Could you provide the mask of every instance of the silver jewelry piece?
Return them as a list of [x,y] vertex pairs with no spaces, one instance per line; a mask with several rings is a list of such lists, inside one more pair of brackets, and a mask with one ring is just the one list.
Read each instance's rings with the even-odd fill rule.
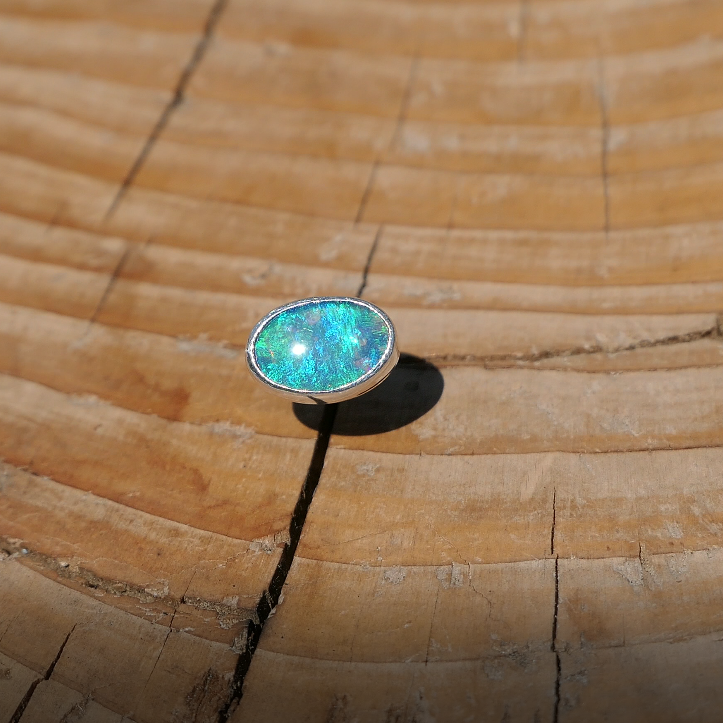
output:
[[396,334],[393,323],[386,313],[370,302],[354,297],[312,297],[287,304],[271,311],[259,321],[252,331],[246,347],[247,364],[254,377],[272,391],[300,403],[338,402],[356,397],[374,388],[388,376],[399,359]]

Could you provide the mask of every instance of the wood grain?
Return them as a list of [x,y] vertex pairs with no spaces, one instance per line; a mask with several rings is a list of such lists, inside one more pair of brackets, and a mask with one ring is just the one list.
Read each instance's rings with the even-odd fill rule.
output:
[[[460,723],[464,721],[718,723],[720,709],[723,307],[722,10],[715,0],[388,0],[102,0],[6,0],[0,6],[0,723],[277,723]],[[320,418],[267,394],[244,370],[244,344],[256,320],[279,304],[305,296],[359,294],[383,306],[395,321],[404,358],[385,386]]]
[[250,0],[238,0],[230,5],[223,27],[223,36],[302,47],[341,48],[379,54],[406,55],[418,54],[429,57],[473,58],[483,60],[495,60],[515,57],[519,32],[519,11],[514,2],[441,4],[437,3],[409,3],[368,0],[352,5],[343,1],[328,2],[275,0],[261,5]]
[[[411,719],[433,715],[439,719],[441,710],[449,720],[472,718],[501,720],[504,715],[522,720],[549,719],[554,709],[554,700],[545,681],[554,674],[554,656],[548,653],[532,661],[519,662],[507,657],[492,660],[452,663],[360,664],[302,659],[258,650],[254,667],[248,676],[249,686],[235,720],[273,721],[292,715],[299,700],[304,700],[304,715],[311,720],[323,720],[332,716],[355,716],[361,721]],[[268,684],[278,692],[269,699],[264,693]]]
[[[78,702],[77,690],[88,706],[92,698],[101,708],[95,713],[113,721],[112,713],[138,721],[151,721],[158,718],[187,717],[196,713],[207,716],[218,703],[217,698],[232,670],[234,657],[226,647],[179,632],[172,633],[166,628],[118,610],[99,601],[64,588],[12,560],[4,562],[2,592],[4,633],[0,644],[3,654],[38,672],[55,686],[55,694],[40,687],[40,696],[34,705],[46,714],[53,715],[52,707],[65,700],[69,705],[60,714],[69,713]],[[183,659],[183,667],[173,662]]]
[[[574,653],[565,661],[564,676],[571,681],[567,700],[573,709],[569,716],[569,720],[601,720],[612,711],[622,721],[655,721],[692,720],[696,716],[702,719],[714,719],[710,714],[711,707],[718,705],[720,690],[717,684],[717,677],[720,666],[719,634],[673,643],[658,643],[606,650],[584,654]],[[613,705],[610,698],[613,694],[617,699]]]
[[46,720],[61,719],[64,715],[79,716],[95,723],[118,723],[122,722],[122,716],[102,706],[92,699],[87,699],[80,693],[54,680],[44,680],[36,688],[23,715],[26,720],[41,723]]
[[723,21],[719,4],[715,2],[699,2],[688,0],[664,0],[643,5],[627,0],[616,2],[597,3],[590,0],[571,2],[555,0],[537,0],[530,4],[526,20],[525,58],[560,58],[593,57],[601,53],[608,55],[622,55],[643,51],[662,50],[693,41],[707,34],[718,35]]
[[57,20],[53,18],[30,18],[5,16],[0,31],[2,39],[0,61],[34,67],[49,67],[55,70],[63,70],[147,88],[167,89],[174,85],[196,40],[193,33],[156,31],[131,28],[118,24],[87,19],[79,20]]
[[10,720],[26,695],[28,688],[40,681],[37,673],[7,656],[0,654],[0,669],[2,673],[0,680],[0,690],[2,694],[0,701],[0,716],[2,720]]

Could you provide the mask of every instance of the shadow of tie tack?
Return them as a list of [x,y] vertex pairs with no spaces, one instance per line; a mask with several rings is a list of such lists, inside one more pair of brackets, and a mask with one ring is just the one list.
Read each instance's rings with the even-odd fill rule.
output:
[[[398,364],[384,382],[369,392],[359,397],[339,403],[332,434],[347,436],[363,436],[388,432],[406,426],[431,410],[442,396],[444,385],[442,374],[436,366],[418,357],[402,353]],[[324,405],[315,406],[295,403],[293,409],[295,417],[306,426],[318,431],[322,417]]]

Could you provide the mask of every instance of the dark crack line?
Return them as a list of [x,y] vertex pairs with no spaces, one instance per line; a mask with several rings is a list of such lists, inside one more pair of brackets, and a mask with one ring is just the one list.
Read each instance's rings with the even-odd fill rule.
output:
[[[406,118],[417,68],[418,62],[416,54],[411,62],[409,75],[405,89],[401,101],[395,127],[391,138],[387,150],[391,150],[398,141],[401,130]],[[378,154],[373,163],[368,180],[362,195],[354,223],[357,224],[361,223],[373,189],[378,169],[381,163]]]
[[127,244],[126,248],[113,271],[104,291],[94,311],[89,320],[89,325],[94,324],[107,301],[114,286],[130,255],[132,247],[131,244]]
[[558,632],[559,596],[559,558],[555,557],[555,564],[554,608],[552,626],[551,651],[555,654],[556,670],[553,716],[553,723],[558,723],[559,719],[561,678],[561,659],[557,644]]
[[151,681],[153,675],[160,661],[166,646],[173,630],[169,627],[162,644],[158,654],[153,664],[153,666],[147,678],[141,693],[138,699],[142,699]]
[[363,268],[362,280],[357,292],[356,296],[361,298],[366,288],[372,262],[378,246],[379,241],[383,232],[384,225],[380,225],[377,231],[366,262],[364,269]]
[[44,677],[44,680],[49,680],[52,675],[55,668],[60,659],[65,648],[72,634],[76,628],[75,624],[71,629],[64,640],[56,656],[48,668]]
[[553,491],[553,498],[552,521],[550,537],[550,555],[555,556],[555,543],[556,521],[556,488]]
[[[244,651],[239,656],[231,686],[228,701],[219,712],[217,723],[226,723],[240,702],[243,695],[244,682],[267,620],[278,604],[296,553],[311,504],[322,473],[333,430],[338,404],[328,404],[324,406],[318,433],[309,467],[291,518],[289,529],[289,541],[283,550],[267,591],[263,595],[256,609],[254,617],[248,624]],[[367,258],[357,296],[361,297],[367,282],[368,273],[384,226],[380,226]]]
[[[639,341],[624,347],[608,348],[596,345],[563,349],[556,349],[527,354],[497,354],[487,355],[465,354],[432,354],[422,355],[425,361],[445,366],[466,365],[495,365],[501,363],[531,363],[553,359],[586,355],[605,354],[612,355],[634,351],[638,349],[680,345],[708,338],[723,338],[723,318],[717,317],[716,324],[710,328],[654,339]],[[362,274],[362,279],[357,296],[361,296],[367,285],[372,262],[384,230],[383,225],[378,229]],[[245,347],[235,343],[209,341],[208,344],[220,349],[244,353]],[[111,280],[114,284],[128,259],[122,258],[116,268],[112,273]],[[96,319],[106,300],[110,290],[108,287],[90,321]],[[157,332],[144,332],[158,336],[173,339],[185,339],[185,337]],[[106,327],[128,329],[113,323],[104,323]],[[695,364],[683,368],[696,368]],[[133,331],[144,331],[134,327]],[[145,242],[150,245],[152,238]],[[193,421],[188,424],[198,424]]]
[[19,722],[27,707],[37,687],[43,679],[37,679],[31,684],[22,700],[21,700],[12,717],[10,718],[9,723],[19,723]]
[[173,96],[164,109],[139,154],[128,172],[103,219],[108,220],[114,213],[128,189],[133,183],[148,157],[153,146],[167,125],[171,116],[177,107],[183,102],[186,89],[194,72],[202,60],[208,48],[220,18],[229,0],[216,0],[213,5],[206,21],[202,35],[195,47],[191,57],[182,72],[175,88]]
[[611,349],[607,349],[599,345],[573,348],[565,350],[550,350],[529,354],[505,354],[481,356],[471,354],[425,355],[425,359],[434,363],[482,364],[506,362],[517,363],[528,363],[560,358],[599,354],[616,354],[634,351],[638,349],[680,345],[708,338],[720,336],[719,322],[714,326],[706,329],[649,340],[642,340],[629,345]]
[[556,489],[553,489],[552,520],[550,536],[550,554],[555,556],[554,581],[554,601],[552,625],[551,638],[551,651],[555,654],[556,674],[554,693],[553,723],[558,723],[559,719],[561,675],[561,660],[557,645],[558,633],[559,599],[559,555],[556,555],[555,545],[556,521]]
[[[136,246],[131,242],[126,242],[126,247],[111,275],[107,285],[94,311],[89,320],[89,328],[96,322],[99,315],[109,298],[110,294],[126,264],[132,252]],[[154,240],[154,236],[149,236],[140,248],[143,252]]]
[[[157,597],[147,593],[148,602],[157,601],[163,603],[173,601],[194,607],[195,606],[202,610],[210,610],[222,614],[227,614],[233,611],[239,611],[243,609],[198,598],[185,596],[181,598]],[[616,555],[590,556],[575,554],[568,556],[562,556],[556,553],[555,559],[584,561],[585,562],[598,562],[615,559],[630,560],[640,560],[641,543],[638,543],[636,555]],[[478,567],[495,567],[525,563],[535,558],[520,557],[502,562],[474,563]],[[28,552],[21,555],[23,559],[30,558],[32,563],[36,563],[35,556],[44,557],[52,561],[45,569],[55,572],[55,567],[59,565],[56,559],[28,550]],[[20,554],[15,551],[22,543],[17,545],[3,544],[0,536],[0,550],[5,552],[9,557],[20,558]],[[678,548],[675,552],[663,551],[651,552],[646,549],[644,555],[646,559],[662,557],[679,554],[682,550]],[[652,450],[644,449],[626,452],[613,452],[617,454],[625,453],[630,454],[647,454],[651,451],[672,452],[680,450],[666,448]],[[135,597],[135,595],[122,592],[115,594],[105,587],[101,587],[92,582],[88,587],[94,590],[100,589],[104,592],[108,592],[116,597],[126,596]],[[685,547],[685,553],[703,553],[715,548],[709,545],[702,547]],[[407,564],[404,568],[424,568],[430,565],[421,564]],[[351,542],[387,532],[387,530],[346,541]],[[130,590],[144,590],[139,586],[134,586],[129,583],[121,583]],[[593,454],[586,452],[563,452],[562,454],[578,456],[582,454],[586,455]],[[350,567],[360,567],[362,563],[334,563],[340,565],[346,565]],[[723,449],[719,446],[714,447],[696,447],[683,449]],[[77,577],[67,576],[74,582],[82,584]],[[459,564],[465,566],[471,564],[465,560]],[[253,615],[248,618],[243,618],[244,621],[248,619],[256,619]],[[83,568],[79,568],[81,573],[85,572]],[[608,452],[595,453],[598,454],[608,454]],[[372,567],[381,567],[379,564]],[[644,549],[646,543],[642,543]],[[346,544],[343,542],[335,544]],[[65,579],[63,575],[58,576]]]
[[182,605],[186,605],[196,610],[214,612],[219,620],[224,619],[234,625],[255,618],[255,610],[240,608],[211,600],[195,597],[190,597],[186,594],[193,578],[193,574],[182,597],[167,595],[162,596],[147,592],[145,587],[120,580],[104,578],[81,566],[70,566],[56,558],[32,549],[23,541],[14,540],[0,535],[0,551],[25,561],[35,568],[39,568],[55,575],[62,580],[66,580],[90,590],[103,592],[117,598],[133,598],[144,604],[155,604],[167,607],[171,616],[170,628],[177,612]]
[[43,677],[36,680],[32,683],[10,719],[9,723],[19,723],[39,684],[50,679],[56,666],[59,661],[70,638],[76,627],[74,624],[62,643],[58,652],[45,673]]
[[[428,635],[428,641],[426,649],[424,665],[427,666],[429,663],[429,658],[432,641],[432,637],[434,625],[434,622],[436,619],[437,610],[438,606],[439,596],[441,585],[438,585],[435,600],[435,602],[431,618],[430,619],[430,623]],[[353,654],[352,657],[353,660]]]
[[376,159],[373,164],[370,173],[366,186],[364,190],[354,222],[354,224],[358,224],[362,221],[374,184],[380,160]]
[[290,541],[284,548],[268,589],[261,598],[256,610],[257,621],[249,621],[246,646],[244,651],[239,657],[231,687],[230,698],[218,715],[218,723],[225,723],[242,698],[244,681],[250,666],[266,622],[272,612],[278,604],[282,590],[294,559],[309,509],[322,472],[337,410],[337,405],[332,404],[325,406],[309,468],[292,516],[289,530]]
[[553,718],[553,723],[558,723],[559,719],[560,705],[561,672],[561,660],[559,652],[555,652],[556,664],[556,675],[554,699]]

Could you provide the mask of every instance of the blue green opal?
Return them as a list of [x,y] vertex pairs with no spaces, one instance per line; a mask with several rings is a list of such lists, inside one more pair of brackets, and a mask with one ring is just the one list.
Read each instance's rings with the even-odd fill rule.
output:
[[346,299],[319,299],[282,311],[268,321],[257,336],[254,352],[259,369],[271,381],[294,391],[329,392],[351,385],[383,364],[390,339],[390,330],[384,318],[368,307]]

